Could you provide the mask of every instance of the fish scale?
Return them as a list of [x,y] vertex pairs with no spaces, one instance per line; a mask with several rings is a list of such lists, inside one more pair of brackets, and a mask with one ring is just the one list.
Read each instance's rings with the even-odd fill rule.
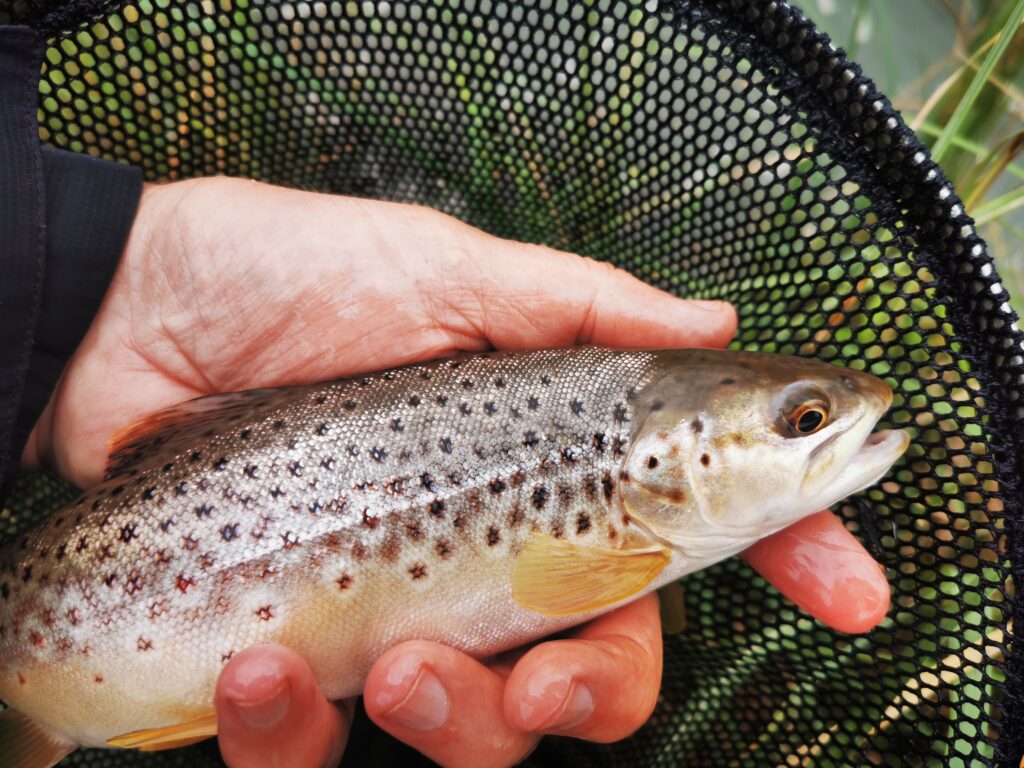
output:
[[0,550],[0,698],[15,710],[0,713],[0,749],[29,749],[41,765],[77,746],[178,746],[214,733],[213,699],[218,673],[237,652],[265,641],[285,644],[304,656],[327,697],[358,695],[371,665],[387,648],[407,639],[430,639],[483,658],[573,625],[741,550],[763,537],[876,481],[906,447],[906,435],[870,431],[892,400],[887,386],[874,377],[817,362],[762,354],[703,350],[645,352],[588,348],[475,354],[328,383],[213,396],[166,409],[114,439],[107,479]]
[[[652,372],[655,355],[591,349],[571,357],[558,352],[534,353],[526,369],[516,355],[478,355],[297,390],[263,391],[197,401],[192,426],[170,439],[143,437],[121,452],[109,479],[2,553],[1,589],[11,590],[0,614],[0,675],[14,705],[23,689],[46,688],[79,703],[117,686],[118,694],[134,700],[139,679],[159,679],[176,694],[155,717],[174,722],[209,705],[210,682],[233,653],[254,643],[276,641],[301,646],[332,697],[352,695],[380,649],[407,637],[429,637],[483,656],[505,648],[532,632],[565,624],[534,615],[510,616],[506,625],[457,629],[443,620],[446,604],[467,600],[487,612],[490,594],[470,595],[443,585],[475,563],[492,564],[496,576],[534,530],[598,545],[622,536],[622,517],[611,509],[614,474],[630,439],[631,394]],[[371,629],[385,589],[401,601],[414,596],[420,613],[384,630]],[[90,708],[77,705],[60,719],[78,742],[97,726]],[[308,637],[315,627],[331,634],[330,645]],[[188,659],[188,668],[166,669],[172,658]],[[295,593],[316,596],[300,608]],[[51,682],[46,666],[64,670]],[[352,644],[359,652],[334,652]],[[20,674],[26,683],[9,685]]]

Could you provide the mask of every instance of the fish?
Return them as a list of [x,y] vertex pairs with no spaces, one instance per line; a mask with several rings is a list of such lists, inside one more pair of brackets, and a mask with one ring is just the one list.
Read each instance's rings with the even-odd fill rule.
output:
[[200,398],[159,412],[114,438],[105,480],[0,549],[0,697],[9,708],[0,715],[0,751],[21,768],[43,768],[80,746],[155,750],[182,746],[216,734],[213,700],[218,673],[234,654],[259,643],[283,643],[305,657],[325,695],[335,700],[359,694],[371,665],[389,647],[409,639],[433,639],[482,659],[573,626],[739,552],[752,543],[877,482],[908,447],[907,431],[875,429],[892,402],[892,390],[877,377],[820,361],[752,352],[691,349],[648,351],[580,348],[469,354],[321,384],[256,390]]

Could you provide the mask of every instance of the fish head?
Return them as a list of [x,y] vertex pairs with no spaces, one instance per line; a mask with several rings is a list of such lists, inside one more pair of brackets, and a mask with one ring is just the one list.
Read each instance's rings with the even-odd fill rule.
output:
[[878,481],[909,445],[909,435],[901,430],[872,431],[893,400],[889,387],[877,377],[813,360],[757,353],[702,351],[671,356],[660,373],[637,397],[634,435],[621,470],[620,499],[626,516],[664,544],[691,555],[722,556],[739,551],[753,542]]

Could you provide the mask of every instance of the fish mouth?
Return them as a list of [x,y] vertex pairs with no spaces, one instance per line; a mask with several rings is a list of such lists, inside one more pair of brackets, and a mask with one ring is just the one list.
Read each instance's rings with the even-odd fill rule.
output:
[[857,492],[877,482],[906,450],[910,442],[910,434],[904,429],[885,429],[870,433],[837,479],[837,484],[842,487],[844,496]]

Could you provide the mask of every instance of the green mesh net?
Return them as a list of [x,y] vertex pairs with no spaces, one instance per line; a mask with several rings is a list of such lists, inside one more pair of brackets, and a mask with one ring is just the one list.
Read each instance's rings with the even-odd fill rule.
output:
[[[956,195],[887,100],[793,7],[775,0],[425,0],[418,1],[164,0],[63,2],[1,0],[0,19],[45,27],[51,38],[39,95],[39,130],[47,144],[136,164],[153,180],[221,173],[311,189],[427,204],[501,236],[543,243],[619,264],[645,280],[682,296],[729,299],[740,311],[739,347],[818,357],[881,375],[897,392],[889,425],[914,429],[913,447],[883,482],[840,511],[887,569],[894,605],[881,627],[864,636],[843,636],[808,618],[735,558],[684,580],[689,628],[667,640],[662,698],[650,723],[626,742],[603,746],[547,738],[528,761],[534,765],[696,766],[1016,766],[1024,747],[1020,653],[1011,644],[1012,576],[1023,556],[1020,519],[1022,337],[990,259]],[[46,475],[23,480],[0,521],[7,534],[69,499],[68,487]],[[215,744],[144,758],[134,754],[80,750],[67,765],[216,765]],[[412,753],[362,722],[349,747],[348,764],[408,765]]]

